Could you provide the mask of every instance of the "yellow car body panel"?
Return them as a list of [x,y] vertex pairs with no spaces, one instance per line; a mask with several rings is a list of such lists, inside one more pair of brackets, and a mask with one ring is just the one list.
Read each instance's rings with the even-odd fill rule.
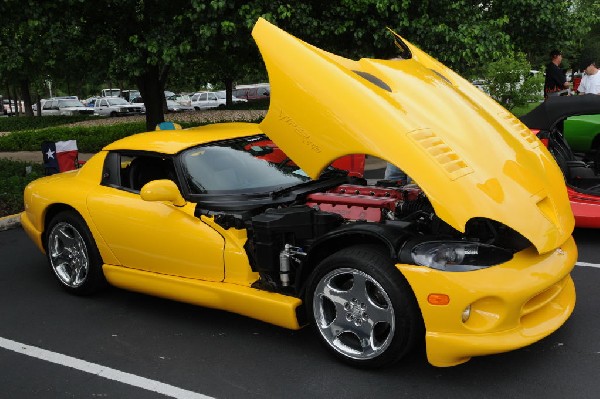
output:
[[300,299],[275,293],[267,292],[252,288],[233,284],[208,282],[174,276],[167,276],[131,269],[109,265],[104,265],[103,269],[107,279],[112,285],[129,290],[148,294],[201,306],[229,311],[260,320],[289,329],[300,329],[296,314],[296,308],[302,304]]
[[[412,265],[395,265],[407,279],[415,294],[425,323],[427,355],[430,363],[437,366],[451,366],[468,361],[471,357],[508,351],[528,345],[543,338],[559,328],[572,313],[575,301],[575,292],[570,273],[577,258],[577,248],[571,237],[559,248],[550,253],[539,255],[532,247],[517,254],[512,260],[501,265],[477,271],[450,273]],[[447,305],[433,305],[427,300],[430,294],[445,294],[451,299]],[[471,315],[467,322],[462,322],[462,313],[470,304]]]
[[155,131],[150,134],[145,133],[129,136],[108,145],[103,148],[104,151],[122,150],[133,150],[154,152],[172,155],[192,146],[197,144],[258,134],[262,133],[257,124],[251,123],[233,122],[231,123],[223,123],[208,125],[182,130]]
[[[347,154],[370,154],[395,164],[415,180],[427,195],[439,217],[458,230],[465,231],[466,222],[474,218],[486,218],[499,221],[520,233],[532,242],[540,253],[548,252],[565,242],[573,230],[574,222],[561,172],[550,154],[532,133],[513,116],[501,107],[424,53],[410,46],[416,56],[410,59],[398,60],[362,59],[358,61],[345,60],[305,43],[263,20],[259,20],[252,32],[267,67],[271,87],[270,108],[261,126],[262,130],[313,178],[335,159]],[[384,84],[378,85],[364,78],[365,73]]]
[[77,170],[54,175],[35,180],[26,187],[24,194],[25,211],[21,214],[21,221],[25,231],[42,252],[46,252],[42,242],[43,234],[48,220],[46,220],[47,212],[54,207],[64,209],[64,204],[78,212],[85,221],[94,237],[97,246],[105,262],[115,264],[119,263],[103,240],[103,236],[97,229],[87,210],[87,201],[88,193],[98,187],[105,157],[105,153],[101,152],[95,155],[86,162],[85,166]]

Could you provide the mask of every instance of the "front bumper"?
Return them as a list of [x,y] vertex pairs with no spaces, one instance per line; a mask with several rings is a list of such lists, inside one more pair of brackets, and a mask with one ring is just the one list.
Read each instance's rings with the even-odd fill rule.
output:
[[23,229],[27,235],[42,252],[45,253],[45,250],[43,246],[42,239],[42,232],[38,229],[36,227],[31,218],[32,215],[25,212],[20,213],[20,222]]
[[[444,272],[420,266],[400,264],[396,265],[411,285],[420,307],[426,330],[426,342],[428,361],[435,366],[452,366],[468,361],[470,357],[505,352],[526,346],[549,335],[561,326],[572,313],[575,303],[575,287],[570,275],[577,259],[577,248],[571,236],[561,247],[549,253],[540,256],[533,247],[517,253],[512,260],[500,265],[481,270],[468,272]],[[429,294],[447,294],[451,301],[446,305],[433,305],[428,302]],[[465,323],[462,319],[463,310],[471,305],[471,316]]]

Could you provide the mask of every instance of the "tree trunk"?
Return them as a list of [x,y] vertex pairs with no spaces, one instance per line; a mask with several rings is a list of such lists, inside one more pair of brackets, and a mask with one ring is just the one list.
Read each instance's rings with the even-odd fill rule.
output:
[[226,93],[226,104],[228,107],[232,105],[233,101],[232,100],[233,80],[232,78],[225,78],[224,83],[225,83]]
[[26,116],[33,116],[31,97],[30,90],[30,86],[28,78],[25,78],[20,80],[21,91],[21,95],[24,102],[24,111]]
[[8,97],[7,99],[8,101],[8,107],[7,111],[8,115],[11,115],[12,113],[12,104],[10,87],[7,82],[6,87],[6,93]]
[[[13,87],[12,96],[14,116],[20,116],[20,110],[19,103],[17,95],[17,88],[15,87]],[[10,97],[10,92],[9,95]]]
[[139,90],[143,99],[146,110],[146,127],[147,131],[151,131],[155,130],[157,125],[164,122],[164,116],[163,107],[164,97],[163,82],[161,85],[161,82],[158,65],[148,65],[142,75],[136,78],[138,87]]
[[41,103],[41,98],[39,94],[36,94],[36,98],[37,108],[36,112],[37,116],[41,117],[42,106]]

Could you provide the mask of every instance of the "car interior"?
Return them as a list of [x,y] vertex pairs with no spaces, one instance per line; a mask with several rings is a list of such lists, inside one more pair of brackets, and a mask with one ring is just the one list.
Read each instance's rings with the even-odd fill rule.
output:
[[580,154],[574,153],[563,136],[561,127],[563,123],[559,123],[551,131],[542,131],[537,135],[541,140],[546,141],[548,149],[554,157],[563,174],[567,184],[578,191],[589,194],[600,195],[600,153]]
[[165,159],[157,157],[147,157],[141,156],[133,159],[127,168],[128,179],[122,179],[123,182],[129,182],[129,188],[138,191],[147,183],[154,180],[164,179],[168,179],[177,183],[176,175],[173,163],[170,159]]

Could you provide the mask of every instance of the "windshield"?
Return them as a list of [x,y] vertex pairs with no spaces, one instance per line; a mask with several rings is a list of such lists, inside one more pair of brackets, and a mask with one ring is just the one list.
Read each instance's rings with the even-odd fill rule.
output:
[[205,146],[198,146],[185,151],[182,155],[182,164],[186,182],[191,194],[206,194],[226,192],[231,193],[267,193],[296,185],[310,180],[300,168],[291,162],[287,156],[271,141],[263,136],[253,136]]
[[129,103],[125,100],[121,98],[112,98],[107,100],[108,101],[110,105],[128,105]]
[[60,108],[69,107],[83,107],[83,104],[80,102],[76,100],[59,100],[59,106]]

